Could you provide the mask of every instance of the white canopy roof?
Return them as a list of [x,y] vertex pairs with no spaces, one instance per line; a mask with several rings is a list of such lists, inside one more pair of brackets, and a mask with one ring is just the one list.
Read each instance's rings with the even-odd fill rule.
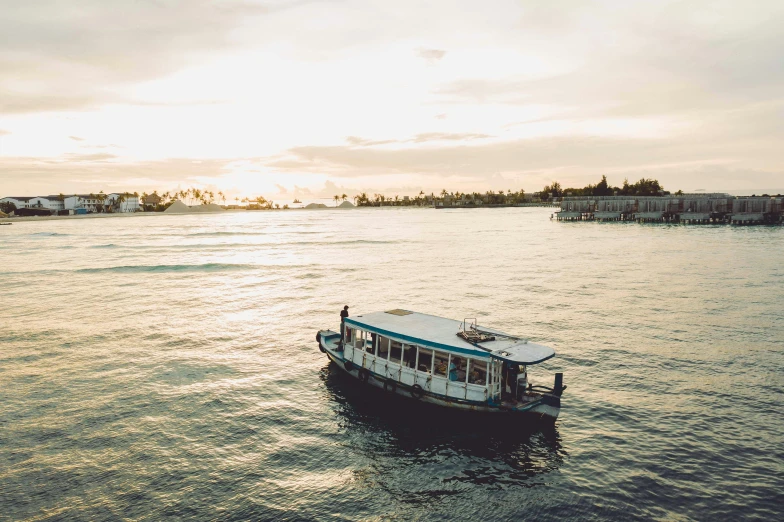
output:
[[391,310],[386,312],[376,312],[347,318],[346,322],[349,326],[377,333],[403,342],[460,353],[470,356],[486,357],[490,356],[518,364],[536,364],[553,357],[556,353],[552,348],[520,339],[490,328],[478,327],[482,331],[497,335],[496,340],[473,344],[456,335],[463,323],[459,321],[405,310]]

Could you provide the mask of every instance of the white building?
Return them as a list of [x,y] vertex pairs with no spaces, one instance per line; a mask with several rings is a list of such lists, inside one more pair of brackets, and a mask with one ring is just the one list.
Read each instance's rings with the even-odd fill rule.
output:
[[59,196],[50,196],[40,197],[8,197],[0,198],[0,203],[4,203],[9,202],[14,204],[17,209],[28,208],[35,208],[46,209],[56,211],[62,210],[65,208],[63,199],[62,201]]
[[136,212],[141,210],[139,198],[137,194],[127,193],[112,193],[107,196],[107,203],[110,204],[114,212]]
[[31,198],[30,203],[30,208],[46,208],[50,210],[57,211],[64,209],[64,200],[59,196],[49,195],[51,196],[39,197]]
[[0,199],[0,203],[13,203],[17,209],[22,208],[28,208],[29,201],[34,198],[28,197],[4,197]]
[[136,212],[140,210],[139,197],[137,194],[129,193],[120,193],[102,194],[79,194],[65,197],[65,210],[85,209],[89,212],[95,212],[99,210],[106,212]]
[[65,201],[65,210],[85,209],[89,212],[95,212],[99,204],[103,205],[104,202],[101,195],[92,194],[86,195],[78,195],[66,196]]
[[0,203],[11,202],[19,209],[24,208],[40,208],[54,211],[84,209],[88,212],[95,212],[99,211],[110,212],[136,212],[141,210],[138,194],[127,193],[100,194],[79,194],[67,196],[57,196],[53,195],[33,197],[8,197],[0,198]]

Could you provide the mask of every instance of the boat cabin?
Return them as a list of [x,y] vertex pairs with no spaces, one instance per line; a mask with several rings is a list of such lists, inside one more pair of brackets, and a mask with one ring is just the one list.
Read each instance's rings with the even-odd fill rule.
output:
[[424,391],[450,401],[470,403],[497,404],[509,401],[524,401],[527,384],[526,366],[542,362],[554,356],[555,352],[550,348],[486,328],[478,328],[475,321],[458,321],[399,309],[361,315],[345,319],[343,339],[343,358],[358,368],[364,369],[375,377],[407,387],[418,387]]

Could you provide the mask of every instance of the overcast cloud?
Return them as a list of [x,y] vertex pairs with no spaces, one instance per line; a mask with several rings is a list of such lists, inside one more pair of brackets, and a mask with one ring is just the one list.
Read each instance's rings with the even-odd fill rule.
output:
[[335,186],[350,192],[515,189],[538,190],[544,183],[586,184],[606,173],[613,184],[643,176],[660,178],[666,188],[748,191],[784,189],[784,31],[784,3],[777,1],[730,2],[522,1],[475,2],[295,1],[190,1],[0,0],[0,196],[103,189],[168,190],[175,184],[217,186],[239,195],[320,193]]

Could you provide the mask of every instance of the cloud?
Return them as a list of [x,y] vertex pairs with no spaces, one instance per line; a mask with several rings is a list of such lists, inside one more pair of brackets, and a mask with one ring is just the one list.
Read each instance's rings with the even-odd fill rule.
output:
[[433,132],[423,133],[417,135],[412,139],[406,141],[412,141],[415,143],[421,143],[431,141],[459,141],[491,138],[494,136],[480,133],[455,133]]
[[371,140],[355,136],[347,136],[346,141],[349,145],[357,147],[368,147],[391,144],[410,143],[422,143],[434,141],[459,141],[491,138],[494,136],[480,133],[457,133],[437,132],[419,133],[412,138],[404,139]]
[[157,78],[202,60],[211,53],[222,51],[232,46],[231,31],[246,20],[269,12],[266,6],[243,1],[213,2],[209,0],[190,0],[186,2],[150,2],[123,0],[109,3],[99,0],[76,0],[65,3],[55,0],[42,0],[32,3],[22,0],[5,0],[0,21],[0,34],[4,34],[0,53],[0,112],[5,114],[60,110],[82,109],[104,103],[129,101],[133,96],[124,88],[131,84]]
[[76,136],[70,136],[68,137],[72,140],[82,142],[80,141],[85,141],[84,139]]
[[381,140],[371,140],[358,137],[354,136],[349,136],[346,138],[346,142],[353,146],[373,146],[389,144],[393,143],[397,143],[400,141],[395,139]]
[[16,192],[33,195],[62,192],[67,193],[86,191],[90,192],[118,190],[143,191],[170,186],[193,184],[201,184],[200,180],[220,176],[232,161],[224,159],[195,161],[187,158],[177,158],[155,161],[126,162],[112,161],[110,155],[77,155],[73,154],[47,159],[31,157],[14,157],[0,156],[0,172],[2,172],[2,189],[9,193]]
[[86,162],[104,162],[109,160],[113,160],[119,158],[116,155],[108,153],[92,153],[88,154],[74,153],[66,153],[61,157],[63,158],[56,161],[59,161],[81,163]]
[[761,155],[770,154],[778,140],[775,135],[763,140],[756,136],[728,144],[722,141],[720,147],[704,134],[688,137],[631,139],[606,137],[574,136],[455,144],[445,143],[425,148],[414,146],[393,149],[345,146],[310,146],[296,147],[289,150],[292,172],[328,173],[343,178],[366,178],[370,176],[421,176],[470,179],[477,186],[487,185],[499,172],[510,178],[559,179],[564,184],[583,185],[597,180],[604,173],[621,183],[624,178],[656,177],[667,186],[688,189],[694,186],[716,186],[710,181],[724,179],[729,188],[754,185],[776,186],[782,171],[770,168],[771,160],[761,158],[756,166],[738,159],[755,150]]
[[[511,66],[507,75],[471,75],[445,82],[432,92],[439,103],[467,105],[494,104],[522,106],[538,104],[572,111],[575,116],[637,117],[658,114],[693,116],[699,112],[733,108],[768,101],[781,100],[784,83],[784,33],[780,29],[784,21],[784,4],[770,1],[753,12],[737,4],[729,3],[718,5],[707,2],[650,4],[631,10],[618,10],[615,2],[604,1],[591,3],[565,2],[570,8],[560,11],[550,7],[526,6],[518,46],[529,45],[536,52],[548,45],[552,59],[561,65],[550,71],[536,74]],[[706,7],[711,7],[710,23],[704,16]]]
[[0,137],[3,136],[10,135],[11,133],[11,132],[6,130],[0,129]]
[[425,60],[429,65],[434,65],[437,63],[446,55],[447,51],[443,50],[435,49],[427,49],[421,48],[417,50],[417,55],[421,58]]
[[275,185],[278,189],[279,193],[283,195],[283,194],[287,194],[288,190],[286,187],[276,183]]

